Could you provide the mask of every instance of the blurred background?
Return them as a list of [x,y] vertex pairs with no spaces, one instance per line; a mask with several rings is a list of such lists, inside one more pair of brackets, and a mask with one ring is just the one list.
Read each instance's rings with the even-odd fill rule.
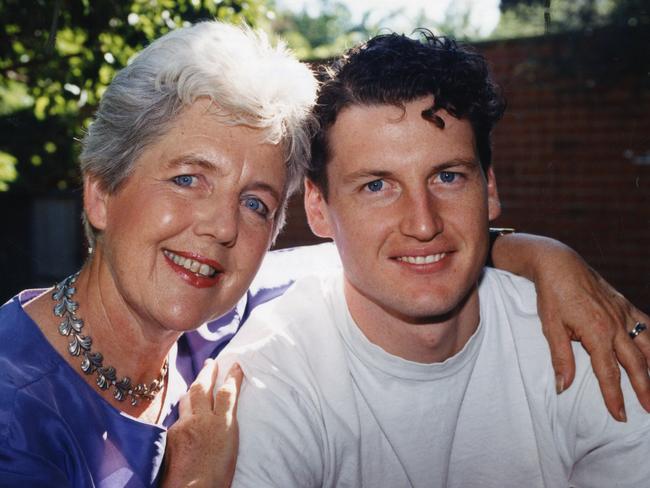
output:
[[[25,287],[49,286],[80,267],[86,252],[80,220],[80,182],[77,171],[78,142],[112,76],[153,39],[184,24],[209,18],[248,23],[286,41],[300,58],[311,63],[322,63],[378,32],[396,31],[408,33],[420,26],[470,42],[487,57],[508,101],[508,110],[494,135],[494,162],[504,213],[496,224],[558,238],[580,252],[584,258],[639,307],[650,313],[650,0],[637,0],[109,0],[0,0],[0,17],[3,28],[0,39],[0,304]],[[316,242],[306,224],[299,195],[291,202],[289,222],[276,247]]]

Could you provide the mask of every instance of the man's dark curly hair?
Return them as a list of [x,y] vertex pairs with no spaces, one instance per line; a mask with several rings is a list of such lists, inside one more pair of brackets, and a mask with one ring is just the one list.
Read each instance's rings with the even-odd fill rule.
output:
[[354,105],[364,106],[383,104],[401,106],[424,96],[433,95],[434,101],[432,107],[423,111],[421,116],[444,129],[444,120],[435,114],[439,109],[444,109],[455,117],[469,120],[473,128],[479,158],[484,171],[491,165],[491,131],[505,110],[505,103],[497,86],[492,80],[484,57],[467,46],[463,46],[448,38],[435,36],[429,30],[419,29],[419,40],[396,34],[379,35],[361,45],[350,50],[330,66],[323,67],[319,73],[322,84],[314,111],[320,127],[312,140],[312,157],[308,177],[327,195],[327,183],[326,166],[330,157],[329,132],[342,109]]

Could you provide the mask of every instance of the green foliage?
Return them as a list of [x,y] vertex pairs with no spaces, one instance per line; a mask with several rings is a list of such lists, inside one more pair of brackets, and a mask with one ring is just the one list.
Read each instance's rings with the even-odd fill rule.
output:
[[0,190],[10,189],[38,192],[78,185],[76,167],[78,145],[74,140],[81,137],[83,128],[87,126],[103,92],[117,70],[125,66],[135,53],[154,39],[176,27],[203,19],[218,18],[236,23],[245,21],[252,25],[264,22],[269,13],[263,0],[0,0],[0,16],[3,20],[4,34],[0,39]]
[[0,151],[0,191],[6,191],[8,188],[8,182],[11,182],[15,180],[17,176],[17,172],[15,166],[17,162],[16,158],[12,155],[6,152]]
[[365,40],[377,32],[379,24],[369,24],[369,12],[357,23],[353,22],[350,10],[344,3],[334,0],[321,0],[320,11],[318,15],[313,16],[305,9],[297,13],[287,11],[279,12],[272,22],[270,27],[273,32],[281,36],[300,59],[311,60],[320,60],[335,57],[351,47]]
[[630,27],[650,24],[650,5],[647,0],[501,0],[501,8],[502,14],[498,25],[491,37],[500,38],[507,38],[540,35],[546,33],[586,30],[605,26]]
[[402,32],[410,33],[417,28],[424,27],[445,35],[451,35],[458,39],[473,40],[484,37],[479,28],[471,22],[472,1],[453,1],[445,8],[443,21],[438,21],[429,17],[423,7],[416,15],[406,13],[404,6],[393,9],[380,18],[373,17],[371,11],[367,11],[357,23],[353,20],[350,10],[345,3],[337,0],[321,0],[318,4],[318,14],[314,15],[304,9],[300,12],[280,11],[271,22],[271,30],[280,35],[301,59],[312,60],[328,59],[339,55],[347,49],[381,32],[387,32],[393,29]]
[[460,2],[450,2],[445,11],[443,20],[439,23],[435,23],[431,21],[425,22],[426,18],[422,12],[421,16],[422,20],[416,25],[434,25],[437,32],[441,34],[453,37],[456,39],[466,41],[478,39],[482,37],[480,30],[477,26],[473,26],[471,22],[471,4]]

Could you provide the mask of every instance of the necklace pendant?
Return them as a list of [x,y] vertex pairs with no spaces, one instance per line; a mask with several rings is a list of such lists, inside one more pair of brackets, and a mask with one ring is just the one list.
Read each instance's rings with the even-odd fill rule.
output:
[[113,395],[115,399],[119,401],[123,401],[126,397],[131,389],[131,380],[127,377],[123,377],[121,380],[117,381],[114,385]]
[[86,374],[94,373],[97,369],[101,367],[103,362],[103,357],[101,353],[95,352],[86,352],[82,361],[81,366],[82,371]]
[[71,355],[75,356],[79,356],[82,350],[86,352],[90,350],[92,343],[92,339],[88,336],[83,336],[79,334],[73,334],[69,342],[68,349]]
[[64,319],[59,326],[59,333],[64,336],[68,336],[72,333],[80,334],[83,324],[83,320],[75,318],[68,314],[67,313]]
[[93,373],[97,375],[95,383],[100,390],[105,391],[111,388],[113,397],[120,402],[128,397],[131,405],[136,406],[142,398],[150,402],[164,386],[168,370],[168,361],[165,360],[159,376],[148,386],[143,383],[133,386],[130,377],[123,377],[118,382],[115,368],[111,366],[103,366],[103,355],[99,352],[92,352],[92,338],[81,334],[84,324],[83,320],[75,316],[80,304],[72,299],[76,291],[74,285],[79,275],[79,271],[54,286],[52,298],[55,303],[53,310],[54,315],[62,319],[58,327],[60,335],[69,337],[68,352],[73,356],[83,356],[80,366],[83,373],[88,375]]
[[116,377],[116,370],[111,366],[106,367],[102,367],[97,369],[97,378],[96,382],[99,388],[103,390],[107,390],[111,385],[114,385]]

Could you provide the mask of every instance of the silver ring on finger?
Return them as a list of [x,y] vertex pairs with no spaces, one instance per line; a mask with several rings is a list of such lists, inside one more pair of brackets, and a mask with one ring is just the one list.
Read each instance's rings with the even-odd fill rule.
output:
[[647,325],[646,324],[641,322],[637,322],[634,327],[629,333],[629,336],[633,339],[634,339],[641,333],[647,329]]

